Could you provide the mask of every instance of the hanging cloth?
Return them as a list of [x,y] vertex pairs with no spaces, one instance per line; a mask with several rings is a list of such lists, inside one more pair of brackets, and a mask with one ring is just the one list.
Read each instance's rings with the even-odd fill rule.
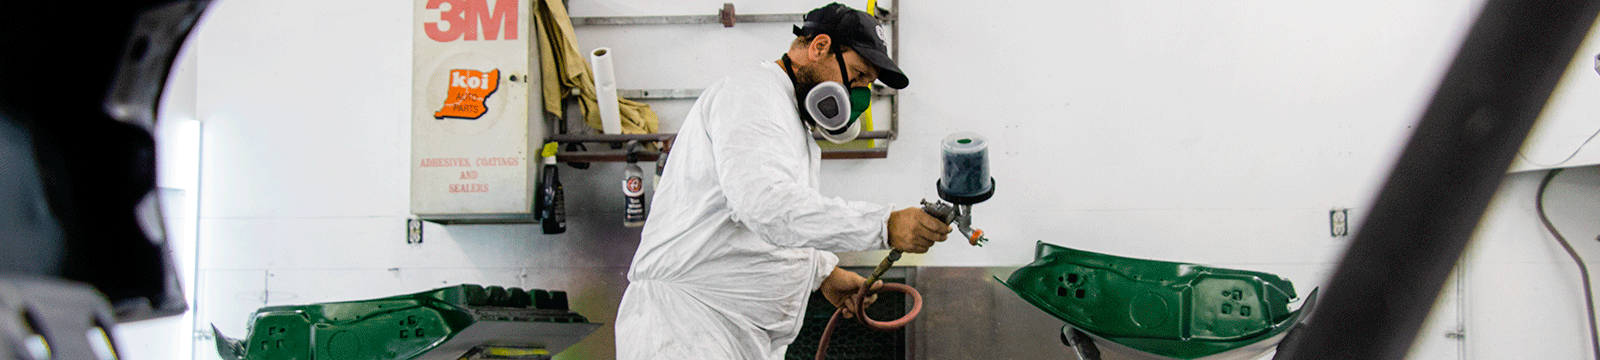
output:
[[[592,71],[577,43],[570,18],[561,2],[537,0],[534,17],[539,31],[538,41],[542,84],[541,88],[545,112],[560,117],[562,113],[562,100],[575,89],[581,99],[580,104],[587,124],[598,132],[602,128]],[[658,132],[659,120],[649,105],[618,97],[619,111],[624,134],[649,134]]]

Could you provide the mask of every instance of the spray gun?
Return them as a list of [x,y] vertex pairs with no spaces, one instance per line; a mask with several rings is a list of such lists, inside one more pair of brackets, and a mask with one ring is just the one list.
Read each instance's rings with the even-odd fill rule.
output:
[[[943,147],[943,175],[936,185],[941,201],[929,202],[924,199],[921,203],[924,212],[948,224],[954,224],[972,245],[980,246],[987,241],[982,231],[971,227],[971,205],[987,200],[993,195],[994,181],[989,175],[987,156],[987,144],[984,138],[972,132],[961,132],[945,137]],[[889,321],[877,321],[866,316],[863,306],[859,306],[861,299],[867,296],[868,288],[879,279],[901,256],[901,250],[891,250],[850,301],[857,301],[857,317],[866,327],[881,331],[890,331],[905,326],[920,313],[922,302],[920,292],[903,284],[883,284],[882,290],[901,292],[910,297],[912,307],[902,318]],[[820,338],[815,359],[823,360],[832,333],[845,310],[841,307],[833,315]]]
[[[946,223],[954,225],[972,245],[981,246],[987,242],[982,230],[971,227],[971,205],[988,200],[994,193],[994,179],[990,176],[987,155],[987,140],[980,135],[970,132],[959,132],[948,136],[942,141],[943,174],[935,185],[942,201],[921,201],[922,211]],[[867,279],[866,284],[871,284],[879,279],[901,257],[902,251],[892,250]]]

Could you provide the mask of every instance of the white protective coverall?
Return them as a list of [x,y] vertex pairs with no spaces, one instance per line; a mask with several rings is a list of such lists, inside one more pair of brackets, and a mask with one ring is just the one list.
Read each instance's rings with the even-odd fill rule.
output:
[[629,283],[619,308],[615,327],[617,359],[780,359],[798,333],[809,298],[839,261],[833,253],[885,249],[890,206],[825,197],[819,193],[820,149],[799,118],[793,86],[785,72],[773,62],[764,62],[760,67],[737,72],[709,86],[693,105],[675,140],[629,273]]

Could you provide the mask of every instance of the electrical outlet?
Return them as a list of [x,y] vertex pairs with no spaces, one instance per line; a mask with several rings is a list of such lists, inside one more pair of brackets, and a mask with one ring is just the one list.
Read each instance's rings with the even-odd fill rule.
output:
[[421,219],[407,219],[407,244],[421,244],[423,241],[423,227]]
[[1595,65],[1595,69],[1599,74],[1600,72],[1600,53],[1595,56],[1596,61]]
[[1348,209],[1344,208],[1336,208],[1330,210],[1329,216],[1330,226],[1330,234],[1334,237],[1343,237],[1348,236]]

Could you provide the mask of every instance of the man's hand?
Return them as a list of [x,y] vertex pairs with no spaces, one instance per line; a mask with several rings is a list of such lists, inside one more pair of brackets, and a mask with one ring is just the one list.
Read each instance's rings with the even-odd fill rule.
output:
[[[820,290],[826,299],[836,307],[845,309],[843,316],[847,318],[853,318],[858,310],[854,301],[848,301],[851,297],[855,296],[865,281],[865,278],[852,272],[835,267],[830,275],[824,280]],[[860,305],[864,308],[876,301],[875,291],[882,287],[882,281],[876,281],[868,291],[869,295]]]
[[892,212],[888,221],[888,239],[890,247],[903,252],[916,253],[925,253],[936,242],[944,241],[951,228],[940,220],[915,207],[909,207],[904,209]]

